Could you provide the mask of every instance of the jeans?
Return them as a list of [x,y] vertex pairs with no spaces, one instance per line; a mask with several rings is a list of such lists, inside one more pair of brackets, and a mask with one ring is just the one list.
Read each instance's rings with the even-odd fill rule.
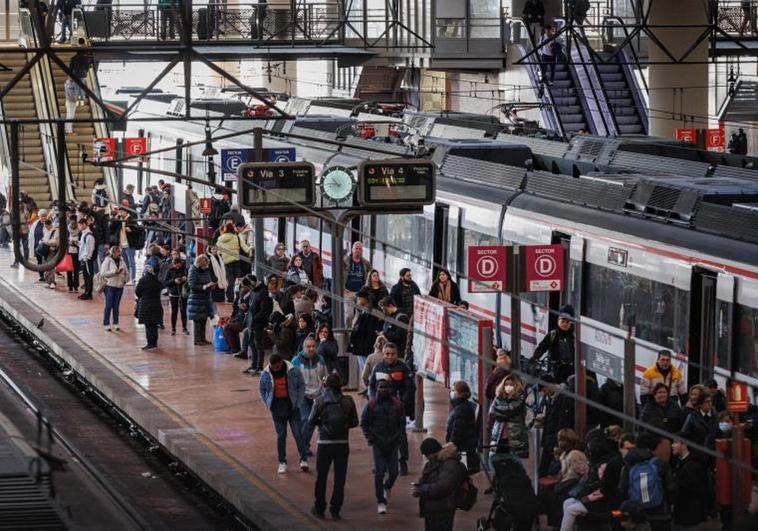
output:
[[157,346],[159,330],[157,323],[153,324],[145,324],[145,331],[147,346]]
[[119,308],[120,302],[123,292],[123,288],[119,288],[110,286],[105,286],[104,292],[105,302],[103,321],[103,326],[110,326],[110,317],[112,313],[112,320],[114,325],[119,325]]
[[240,333],[244,330],[244,325],[240,322],[230,322],[224,326],[223,333],[231,352],[235,353],[241,350],[240,345]]
[[309,449],[311,440],[313,434],[313,430],[309,425],[308,420],[313,406],[314,400],[305,396],[299,407],[302,424],[301,425],[301,432],[304,448]]
[[194,341],[197,345],[197,343],[206,341],[205,337],[205,333],[206,325],[207,318],[200,320],[193,320],[194,326]]
[[425,518],[425,531],[453,531],[455,513],[428,515]]
[[175,11],[171,7],[159,9],[160,19],[160,40],[164,41],[168,38],[172,40],[175,39]]
[[81,296],[91,298],[93,289],[94,264],[95,262],[94,258],[90,258],[92,259],[80,261],[80,267],[82,272],[84,284],[84,292]]
[[561,524],[560,531],[573,531],[577,517],[587,514],[588,510],[583,503],[575,498],[567,498],[563,503],[563,518]]
[[293,436],[296,443],[301,460],[307,460],[306,451],[302,444],[301,429],[301,421],[299,409],[293,408],[289,418],[272,415],[273,420],[277,437],[277,451],[279,463],[286,463],[286,448],[287,426],[288,422]]
[[407,431],[403,428],[400,442],[399,453],[399,460],[401,464],[406,465],[408,461],[409,457],[409,453]]
[[[378,447],[372,446],[374,465],[374,479],[375,495],[378,503],[387,503],[384,494],[384,490],[390,491],[398,476],[398,448],[393,449],[389,454],[383,453]],[[389,476],[385,482],[385,475]]]
[[[23,256],[27,261],[29,258],[29,238],[28,233],[20,235],[20,245]],[[14,261],[15,263],[15,258]]]
[[79,282],[80,264],[78,260],[78,256],[76,254],[72,254],[73,271],[66,273],[67,279],[67,285],[70,290],[78,290],[79,286]]
[[129,276],[129,281],[134,281],[136,278],[136,270],[135,249],[129,248],[131,247],[121,248],[122,255],[124,259]]
[[263,370],[265,351],[263,347],[263,340],[265,336],[265,332],[264,329],[252,329],[252,341],[250,345],[252,352],[251,367],[259,371]]
[[[71,38],[72,34],[72,19],[71,15],[61,15],[61,42],[67,41]],[[66,33],[68,29],[68,34]]]
[[556,64],[557,58],[553,55],[541,54],[541,68],[543,79],[545,78],[546,74],[546,68],[550,68],[550,74],[549,81],[553,82],[555,76]]
[[226,290],[226,298],[227,302],[234,302],[234,296],[235,280],[240,277],[240,261],[235,261],[225,265],[226,276],[228,284]]
[[75,117],[78,101],[76,100],[71,100],[67,98],[65,101],[66,109],[66,118],[67,122],[65,124],[65,133],[74,133],[74,123],[67,120],[73,120]]
[[348,443],[338,443],[334,444],[317,444],[316,461],[317,476],[315,486],[315,509],[322,514],[326,508],[326,490],[329,470],[334,464],[334,481],[332,495],[330,502],[330,513],[339,514],[344,501],[344,489],[348,467],[349,447]]
[[169,300],[171,309],[171,326],[172,332],[176,330],[177,318],[180,314],[183,331],[187,329],[187,299],[182,297],[169,296]]

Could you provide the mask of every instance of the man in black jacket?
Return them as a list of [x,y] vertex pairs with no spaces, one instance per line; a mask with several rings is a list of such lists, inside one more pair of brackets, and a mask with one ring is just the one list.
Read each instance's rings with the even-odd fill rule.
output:
[[265,329],[273,311],[273,298],[278,290],[278,277],[275,275],[269,275],[265,284],[263,282],[254,288],[250,301],[249,333],[251,338],[250,345],[252,351],[251,364],[244,372],[253,375],[257,375],[263,370],[264,356],[265,352],[264,347]]
[[362,373],[366,364],[366,360],[374,351],[374,344],[377,334],[382,327],[381,323],[371,312],[370,296],[367,290],[362,289],[356,293],[355,300],[356,306],[352,321],[351,332],[349,338],[349,346],[348,351],[358,357],[360,373]]
[[396,345],[400,355],[404,354],[406,350],[406,344],[408,333],[407,325],[409,324],[409,318],[407,314],[400,312],[394,299],[390,296],[382,299],[379,303],[379,307],[386,316],[405,325],[405,327],[385,319],[382,330],[382,333],[387,340]]
[[311,428],[319,427],[319,436],[316,457],[317,477],[315,487],[315,503],[311,514],[323,518],[326,507],[326,493],[327,479],[330,467],[334,463],[334,482],[332,496],[330,502],[330,512],[334,520],[340,520],[340,513],[344,500],[344,489],[348,466],[349,446],[349,429],[358,427],[358,417],[355,404],[352,397],[342,394],[339,374],[332,373],[326,377],[324,384],[325,392],[316,399],[307,422]]
[[415,296],[420,294],[420,290],[417,284],[412,279],[412,274],[410,268],[402,268],[400,271],[400,277],[398,282],[392,288],[390,292],[390,296],[394,301],[400,313],[404,314],[410,317],[413,315],[413,301]]
[[555,378],[557,383],[564,383],[574,372],[574,345],[575,341],[574,332],[574,308],[568,304],[559,309],[557,328],[549,331],[536,348],[531,360],[536,363],[546,352],[548,356],[548,370]]
[[464,468],[459,461],[458,453],[454,444],[447,444],[443,448],[435,438],[426,438],[421,445],[421,452],[428,460],[423,470],[422,475],[418,482],[413,484],[412,496],[419,498],[420,516],[425,519],[425,531],[453,531],[455,513],[457,506],[457,494],[463,482],[466,478]]
[[377,384],[377,396],[366,404],[363,410],[361,418],[361,427],[368,444],[372,447],[374,466],[374,482],[378,514],[385,514],[387,509],[388,495],[394,484],[398,475],[398,450],[405,431],[405,417],[403,405],[398,399],[392,396],[392,388],[389,382],[381,379]]
[[672,445],[673,454],[679,459],[674,471],[674,479],[676,487],[673,503],[673,516],[676,531],[695,531],[708,517],[709,510],[713,503],[714,494],[704,462],[690,451],[684,433],[679,433]]

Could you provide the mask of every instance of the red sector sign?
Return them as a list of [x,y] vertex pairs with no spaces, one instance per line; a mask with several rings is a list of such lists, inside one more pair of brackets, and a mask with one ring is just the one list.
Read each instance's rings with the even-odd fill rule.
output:
[[559,291],[563,290],[564,266],[564,247],[560,244],[554,245],[524,246],[525,264],[525,289],[530,292],[539,291]]
[[211,198],[201,198],[200,201],[200,213],[202,214],[206,214],[206,215],[211,213]]
[[747,384],[742,382],[733,382],[728,389],[728,404],[727,409],[731,412],[747,412],[749,403],[748,401]]
[[706,132],[706,149],[715,151],[720,152],[724,152],[726,143],[725,138],[725,132],[724,128],[719,127],[721,128],[709,129]]
[[500,292],[505,291],[506,284],[507,258],[507,247],[503,246],[470,246],[467,251],[468,255],[468,289],[470,293],[489,292]]
[[[124,138],[124,149],[126,156],[130,156],[141,155],[148,151],[147,146],[147,137],[133,137],[131,138]],[[146,158],[141,156],[139,160],[143,160]]]
[[678,141],[690,143],[696,143],[697,135],[697,130],[694,128],[676,128],[676,140]]
[[115,159],[115,139],[111,137],[106,138],[96,138],[93,143],[94,158],[97,162],[112,161]]

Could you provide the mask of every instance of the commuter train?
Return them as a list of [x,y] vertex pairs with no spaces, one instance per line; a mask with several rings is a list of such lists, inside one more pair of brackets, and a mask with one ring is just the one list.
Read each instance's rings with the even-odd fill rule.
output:
[[[581,316],[580,340],[586,365],[601,376],[621,380],[625,353],[634,350],[637,375],[654,362],[659,349],[673,350],[690,386],[715,374],[723,382],[732,374],[758,391],[758,209],[758,183],[733,179],[706,179],[683,176],[585,175],[578,178],[525,169],[533,155],[528,147],[488,139],[460,140],[425,138],[438,168],[436,204],[424,208],[423,214],[366,216],[354,221],[371,262],[388,285],[396,282],[400,268],[409,267],[422,290],[428,289],[439,266],[449,270],[472,310],[498,323],[497,343],[510,347],[511,301],[507,294],[470,293],[467,280],[466,250],[470,245],[563,244],[569,258],[564,281],[567,289],[559,293],[521,293],[521,353],[529,356],[552,324],[552,314],[563,304],[571,303]],[[354,166],[373,154],[360,150],[362,139],[341,152],[316,142],[283,138],[288,130],[311,130],[313,136],[336,137],[322,121],[312,117],[283,126],[284,136],[265,139],[265,147],[296,146],[299,158],[309,160],[319,168],[332,165]],[[333,262],[329,232],[315,216],[266,220],[266,253],[272,253],[276,241],[284,241],[291,252],[305,238],[322,253],[328,278]],[[204,124],[182,125],[181,131],[168,121],[151,124],[152,149],[174,145],[178,137],[186,141],[201,140]],[[250,147],[251,138],[247,136],[214,142],[216,148]],[[219,133],[250,128],[250,124],[217,122]],[[174,170],[174,164],[168,160],[163,169]],[[201,161],[199,147],[193,158]]]

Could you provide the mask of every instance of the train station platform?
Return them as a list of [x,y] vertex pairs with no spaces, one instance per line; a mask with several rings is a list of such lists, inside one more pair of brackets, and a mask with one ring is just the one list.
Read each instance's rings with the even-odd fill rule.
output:
[[[65,287],[65,279],[58,277],[58,289],[50,289],[30,270],[10,268],[12,252],[0,248],[0,308],[22,324],[180,462],[233,505],[245,517],[261,529],[422,530],[423,522],[418,516],[418,501],[410,496],[410,483],[419,477],[424,461],[417,448],[426,435],[444,439],[448,407],[447,389],[438,384],[425,380],[426,407],[423,421],[429,433],[408,433],[411,452],[408,477],[398,477],[386,515],[377,515],[373,490],[372,457],[359,427],[351,431],[349,469],[341,523],[310,516],[315,478],[315,459],[311,459],[311,473],[299,472],[294,441],[288,434],[289,472],[277,475],[276,442],[271,416],[259,399],[258,378],[242,374],[247,362],[212,351],[212,347],[195,347],[190,336],[161,333],[158,350],[143,352],[144,330],[133,317],[135,288],[126,286],[121,305],[121,332],[104,332],[102,325],[103,297],[96,295],[93,301],[81,301]],[[468,513],[458,511],[456,528],[473,530],[477,518],[487,513],[492,497],[482,494],[487,479],[481,473],[475,477],[480,487],[479,505]],[[220,304],[219,314],[229,314],[232,306]],[[366,400],[355,395],[359,413]]]

